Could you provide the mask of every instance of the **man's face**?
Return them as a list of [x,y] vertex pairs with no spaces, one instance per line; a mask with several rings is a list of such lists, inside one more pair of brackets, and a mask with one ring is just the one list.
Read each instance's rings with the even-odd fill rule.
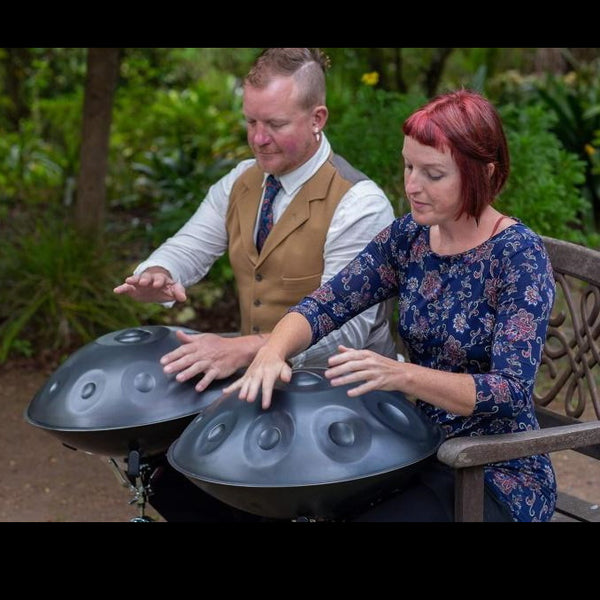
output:
[[317,151],[319,144],[315,135],[315,129],[322,130],[327,112],[324,106],[308,111],[300,107],[298,100],[298,91],[293,77],[275,77],[265,88],[256,88],[247,84],[244,89],[243,111],[247,126],[247,136],[248,142],[261,168],[265,171],[278,176],[294,170],[308,160]]

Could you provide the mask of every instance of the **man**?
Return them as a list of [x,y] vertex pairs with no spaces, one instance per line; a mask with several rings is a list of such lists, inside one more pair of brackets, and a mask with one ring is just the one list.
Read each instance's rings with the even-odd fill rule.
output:
[[[268,337],[270,330],[290,307],[345,265],[382,229],[394,219],[393,208],[380,187],[333,152],[323,132],[328,118],[325,83],[328,58],[317,48],[269,48],[260,55],[243,82],[243,111],[247,126],[247,138],[255,158],[243,161],[213,185],[191,219],[135,269],[134,273],[113,291],[143,301],[170,303],[186,301],[185,289],[203,278],[217,258],[228,252],[238,288],[242,335],[231,338],[208,333],[190,335],[177,331],[181,346],[160,359],[165,372],[183,382],[200,375],[196,388],[201,393],[214,379],[222,379],[249,365]],[[397,357],[389,325],[389,305],[370,308],[309,350],[293,358],[293,367],[325,366],[340,344],[357,348],[368,348],[390,357]],[[261,204],[274,191],[271,209],[263,213]]]

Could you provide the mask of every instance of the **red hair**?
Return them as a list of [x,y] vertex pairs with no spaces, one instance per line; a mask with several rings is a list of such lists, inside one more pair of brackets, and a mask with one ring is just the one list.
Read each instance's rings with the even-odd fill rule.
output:
[[[507,141],[499,114],[493,105],[479,93],[467,90],[460,90],[440,95],[435,98],[413,113],[405,122],[402,129],[405,135],[412,138],[421,144],[433,147],[440,151],[449,150],[458,167],[461,178],[461,194],[463,202],[458,216],[466,213],[478,220],[484,208],[495,200],[502,189],[508,177],[510,169],[510,160]],[[494,166],[492,174],[489,173],[489,163]]]

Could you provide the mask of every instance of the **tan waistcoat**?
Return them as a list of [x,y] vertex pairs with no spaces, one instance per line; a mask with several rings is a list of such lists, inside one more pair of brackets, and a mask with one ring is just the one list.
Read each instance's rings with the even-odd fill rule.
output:
[[338,155],[332,154],[322,166],[302,187],[272,229],[259,257],[253,235],[258,206],[261,201],[264,173],[256,164],[244,172],[234,183],[230,196],[226,220],[229,243],[228,248],[230,263],[234,271],[239,297],[242,335],[271,331],[289,307],[320,286],[324,265],[323,253],[326,237],[332,217],[341,198],[357,182],[366,179],[365,175],[355,169]]

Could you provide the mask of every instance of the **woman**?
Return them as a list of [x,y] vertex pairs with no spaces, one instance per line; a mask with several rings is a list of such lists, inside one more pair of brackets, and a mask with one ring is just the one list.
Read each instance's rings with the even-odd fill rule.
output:
[[[223,391],[239,390],[239,399],[253,402],[261,390],[263,409],[269,406],[275,380],[290,381],[291,369],[285,360],[310,346],[368,307],[397,295],[399,316],[398,331],[410,355],[410,361],[399,362],[366,350],[339,346],[339,353],[329,358],[326,376],[333,386],[357,383],[347,393],[352,397],[375,390],[398,390],[412,397],[431,420],[442,427],[447,437],[504,433],[539,428],[534,412],[532,393],[556,289],[550,262],[540,237],[516,218],[505,216],[492,206],[509,175],[509,153],[500,117],[491,103],[478,93],[462,90],[438,96],[410,116],[403,125],[404,138],[403,150],[405,189],[411,211],[380,232],[343,270],[294,307],[280,321],[243,376]],[[485,470],[485,521],[548,521],[553,513],[556,495],[555,475],[548,455],[540,455],[488,465]],[[411,486],[369,508],[356,520],[411,521],[452,521],[454,499],[453,472],[435,460]]]

